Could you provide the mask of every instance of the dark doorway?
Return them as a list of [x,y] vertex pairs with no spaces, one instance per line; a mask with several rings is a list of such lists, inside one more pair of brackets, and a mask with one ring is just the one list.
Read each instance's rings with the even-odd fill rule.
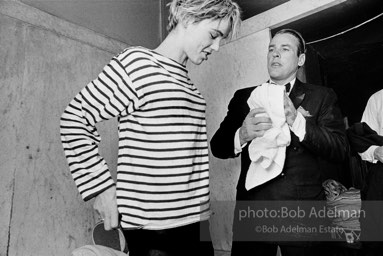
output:
[[[379,78],[383,73],[383,15],[362,26],[328,41],[311,44],[313,51],[317,52],[322,81],[323,85],[333,88],[338,95],[340,104],[345,117],[347,118],[350,125],[361,120],[362,113],[369,97],[378,90],[383,89],[383,85]],[[306,75],[310,80],[310,69],[307,69],[308,73]],[[326,48],[328,53],[322,53],[326,51]],[[317,49],[319,49],[321,53]]]

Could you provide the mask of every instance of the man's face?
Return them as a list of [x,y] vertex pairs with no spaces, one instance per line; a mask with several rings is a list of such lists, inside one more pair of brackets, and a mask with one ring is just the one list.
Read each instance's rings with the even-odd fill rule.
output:
[[230,27],[230,23],[228,19],[222,20],[214,20],[208,19],[197,23],[192,23],[187,25],[186,31],[184,39],[184,53],[191,62],[198,65],[207,60],[209,55],[214,51],[219,51],[220,42],[229,32]]
[[285,34],[278,34],[274,36],[269,45],[268,56],[267,54],[268,71],[271,79],[276,82],[281,84],[290,81],[295,78],[297,73],[298,67],[303,65],[305,60],[305,54],[301,54],[298,58],[298,39],[292,35],[287,33]]

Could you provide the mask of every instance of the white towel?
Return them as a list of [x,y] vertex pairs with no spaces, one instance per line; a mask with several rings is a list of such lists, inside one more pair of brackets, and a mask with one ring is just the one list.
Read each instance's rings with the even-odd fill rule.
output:
[[247,102],[251,110],[260,106],[265,109],[272,122],[272,127],[261,137],[255,138],[250,144],[248,148],[251,161],[246,178],[245,186],[247,190],[249,190],[274,178],[282,172],[286,155],[286,148],[291,142],[290,131],[286,119],[284,111],[284,99],[285,87],[283,86],[265,83],[253,90],[253,91]]

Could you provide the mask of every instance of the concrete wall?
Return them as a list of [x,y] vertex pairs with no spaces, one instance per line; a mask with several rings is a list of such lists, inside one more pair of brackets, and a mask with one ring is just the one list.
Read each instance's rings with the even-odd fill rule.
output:
[[[18,255],[22,256],[35,255],[67,255],[75,248],[90,242],[90,230],[94,223],[93,202],[85,203],[81,199],[73,182],[63,152],[59,135],[59,118],[65,107],[77,92],[87,83],[97,75],[114,54],[123,49],[126,45],[105,38],[90,31],[58,19],[17,2],[0,1],[0,60],[1,64],[0,75],[0,140],[2,144],[0,150],[0,255]],[[102,150],[113,171],[116,167],[117,143],[116,120],[102,124],[99,130],[107,144],[102,144]]]
[[161,9],[165,5],[162,0],[137,0],[133,1],[119,0],[99,0],[95,1],[83,0],[48,0],[18,0],[61,19],[69,21],[111,38],[133,45],[140,45],[151,48],[156,47],[161,41],[162,22],[167,20],[161,18]]
[[[266,62],[266,55],[270,38],[270,32],[268,28],[222,46],[218,53],[213,53],[207,62],[198,67],[190,65],[189,67],[192,80],[204,96],[207,102],[207,111],[208,133],[209,141],[226,114],[228,103],[237,89],[254,85],[264,82],[268,77]],[[211,195],[212,207],[214,214],[211,220],[211,232],[214,245],[217,250],[230,251],[232,234],[231,227],[234,207],[234,203],[215,203],[216,201],[225,202],[235,201],[235,187],[237,182],[240,169],[240,163],[239,159],[220,160],[211,155],[210,159]]]

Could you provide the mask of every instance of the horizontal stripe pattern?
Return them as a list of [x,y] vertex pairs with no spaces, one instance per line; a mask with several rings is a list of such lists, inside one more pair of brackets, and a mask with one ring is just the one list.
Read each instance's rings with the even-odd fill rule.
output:
[[117,173],[117,202],[122,218],[121,224],[123,228],[163,229],[180,226],[207,219],[209,215],[209,169],[205,114],[206,104],[202,96],[190,80],[184,66],[153,51],[140,47],[131,47],[114,57],[97,78],[87,85],[70,103],[62,115],[60,125],[62,142],[72,176],[84,200],[88,200],[113,185],[114,183],[104,159],[98,154],[98,145],[101,139],[95,127],[97,122],[115,117],[119,119],[119,151]]

